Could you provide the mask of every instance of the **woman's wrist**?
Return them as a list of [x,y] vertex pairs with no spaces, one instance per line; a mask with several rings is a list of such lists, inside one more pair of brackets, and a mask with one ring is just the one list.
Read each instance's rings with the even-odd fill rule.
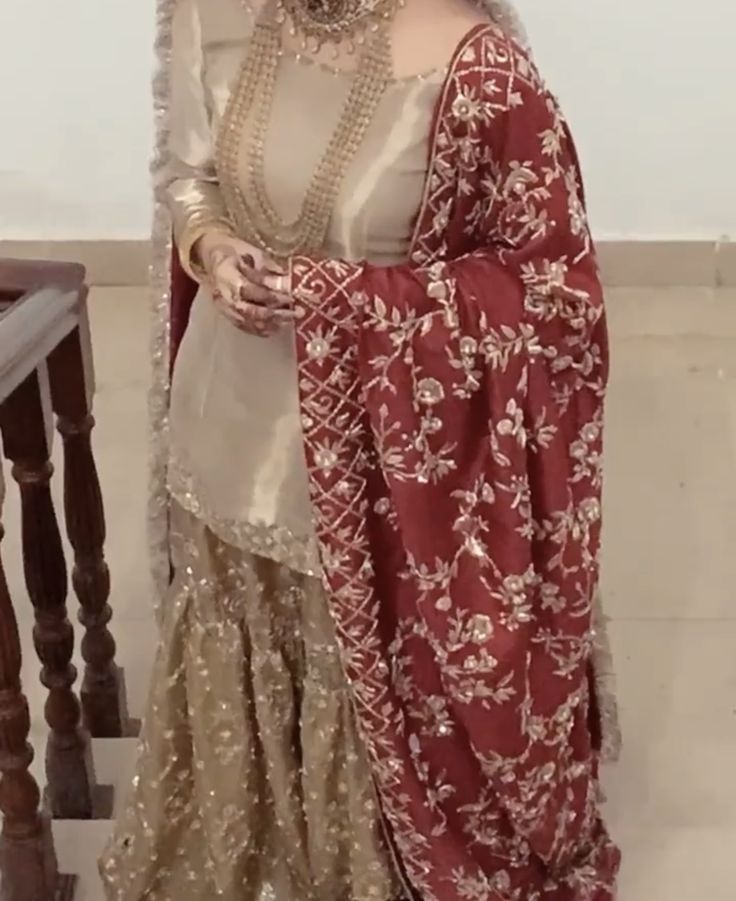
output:
[[177,243],[182,264],[189,275],[198,281],[202,281],[206,274],[207,244],[215,238],[221,240],[236,237],[229,223],[218,221],[200,223],[181,234]]

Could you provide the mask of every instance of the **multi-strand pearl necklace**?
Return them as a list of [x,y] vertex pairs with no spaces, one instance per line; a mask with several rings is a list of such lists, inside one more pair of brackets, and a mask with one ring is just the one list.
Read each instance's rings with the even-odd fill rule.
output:
[[[331,24],[312,17],[307,0],[272,0],[258,18],[238,80],[227,107],[219,135],[217,155],[221,187],[240,234],[278,259],[287,258],[297,252],[314,252],[322,248],[342,180],[362,141],[391,79],[392,67],[389,27],[391,18],[402,0],[377,0],[370,18],[361,0],[321,0],[323,6],[342,10],[348,18],[337,31],[337,18]],[[265,143],[272,112],[284,31],[288,20],[300,31],[303,17],[308,17],[314,28],[303,31],[305,49],[309,40],[317,50],[332,36],[356,42],[358,58],[352,84],[337,126],[310,180],[301,209],[295,220],[288,222],[281,218],[269,199],[264,176]],[[248,136],[245,148],[240,148],[247,125]],[[240,163],[245,158],[245,171]]]

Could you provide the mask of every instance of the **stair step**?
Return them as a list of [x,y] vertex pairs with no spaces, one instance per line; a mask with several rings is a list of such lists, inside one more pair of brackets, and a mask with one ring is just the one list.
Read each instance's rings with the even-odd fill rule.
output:
[[124,804],[133,778],[138,741],[136,738],[123,738],[119,739],[92,739],[92,750],[97,780],[98,784],[105,786],[112,786],[114,794],[114,814],[120,809],[120,805]]
[[97,870],[97,862],[111,833],[112,823],[104,820],[86,821],[56,820],[53,824],[53,831],[60,872],[66,874],[74,874],[77,878],[74,901],[105,901]]
[[[100,787],[111,787],[114,793],[115,810],[119,809],[118,805],[124,802],[133,777],[137,747],[137,738],[122,738],[118,739],[92,739],[92,754],[97,782]],[[30,769],[41,788],[46,784],[44,761],[45,734],[39,731],[32,739],[37,754]]]

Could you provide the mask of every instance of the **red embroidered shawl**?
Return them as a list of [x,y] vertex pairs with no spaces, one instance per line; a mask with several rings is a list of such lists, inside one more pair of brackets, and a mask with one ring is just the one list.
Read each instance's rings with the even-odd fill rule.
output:
[[459,51],[438,108],[427,187],[409,264],[387,268],[303,257],[294,261],[300,396],[307,458],[327,589],[361,730],[367,744],[388,829],[411,891],[425,901],[604,901],[613,898],[618,856],[598,813],[595,704],[591,686],[592,604],[598,581],[603,400],[607,376],[607,341],[599,276],[586,222],[579,169],[566,123],[525,53],[493,26],[478,28]]

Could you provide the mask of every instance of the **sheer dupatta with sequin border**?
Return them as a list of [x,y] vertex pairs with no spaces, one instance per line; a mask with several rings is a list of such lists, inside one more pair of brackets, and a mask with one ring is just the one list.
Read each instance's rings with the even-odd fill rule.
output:
[[601,287],[586,219],[578,164],[566,123],[525,52],[495,27],[479,27],[458,52],[438,110],[428,182],[410,264],[386,268],[304,257],[293,260],[302,422],[327,590],[361,729],[367,743],[387,823],[409,880],[421,899],[497,901],[602,901],[613,898],[618,852],[609,839],[598,810],[599,711],[593,675],[594,618],[601,522],[602,415],[607,375],[607,339]]

